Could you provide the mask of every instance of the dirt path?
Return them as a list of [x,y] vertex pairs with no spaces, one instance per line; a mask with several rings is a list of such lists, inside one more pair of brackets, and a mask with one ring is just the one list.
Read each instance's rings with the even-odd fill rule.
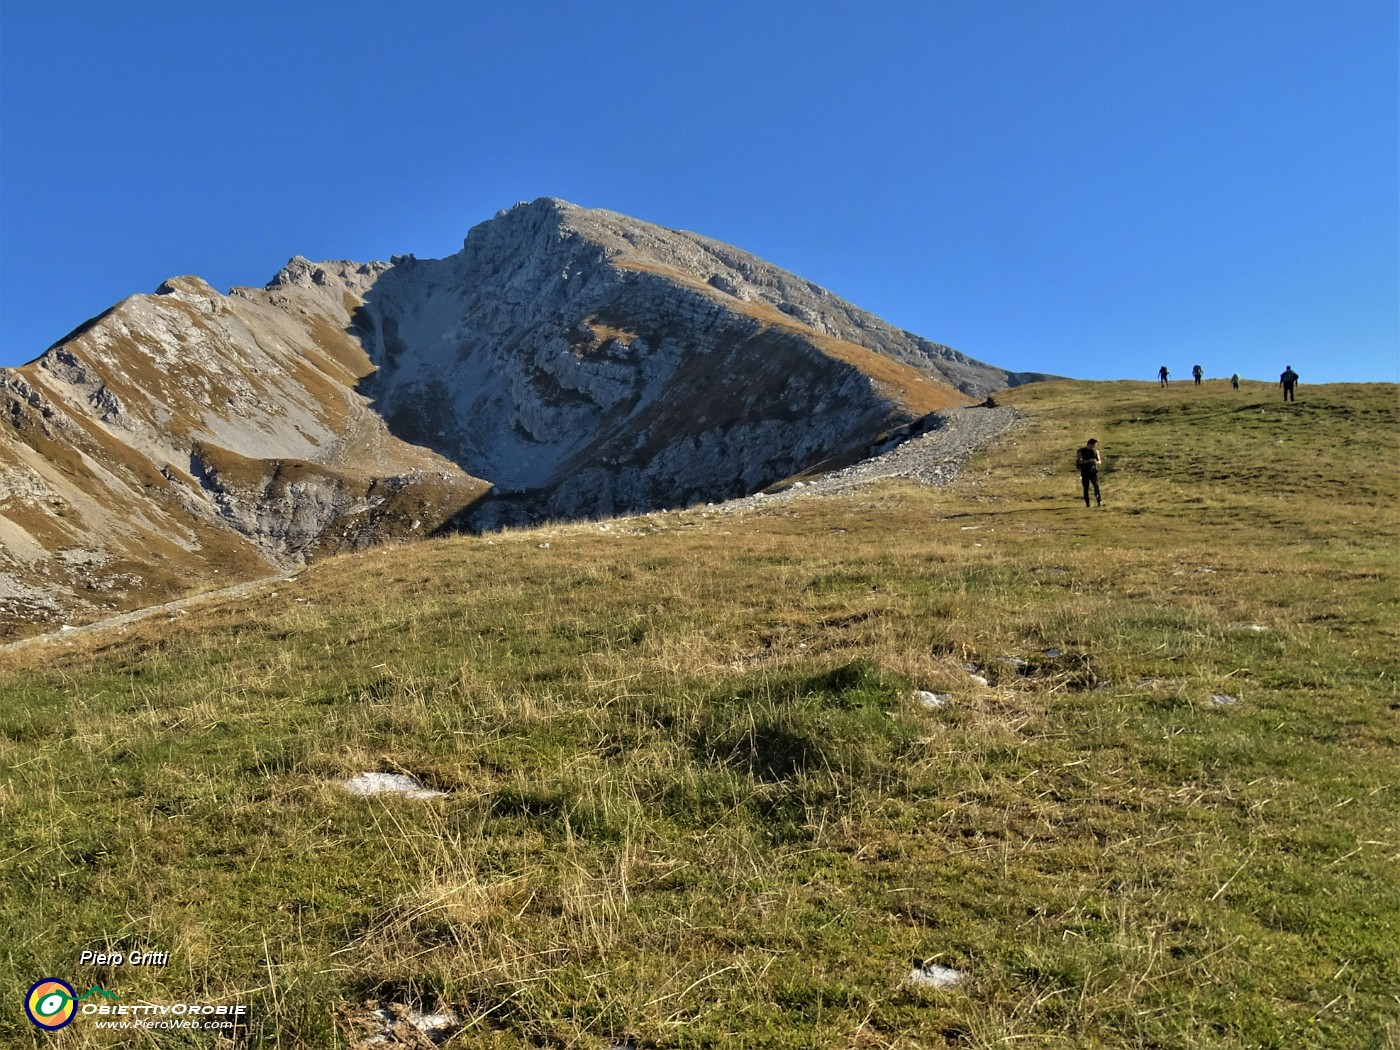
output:
[[0,653],[16,650],[32,645],[60,640],[67,641],[89,634],[130,624],[163,613],[173,615],[184,609],[215,599],[240,595],[268,585],[293,581],[297,573],[281,573],[225,587],[202,592],[164,603],[127,612],[79,626],[68,627],[0,645]]

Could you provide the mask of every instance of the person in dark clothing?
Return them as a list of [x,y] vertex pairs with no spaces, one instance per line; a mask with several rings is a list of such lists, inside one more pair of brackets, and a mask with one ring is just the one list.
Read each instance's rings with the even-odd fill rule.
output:
[[1280,385],[1283,390],[1283,398],[1285,402],[1291,401],[1295,400],[1294,389],[1300,378],[1298,374],[1292,369],[1291,365],[1287,365],[1285,371],[1281,374],[1280,381]]
[[1240,390],[1240,377],[1238,373],[1234,373],[1231,377],[1232,388],[1235,390]]
[[1201,365],[1198,364],[1193,366],[1192,373],[1195,385],[1202,385],[1203,370]]
[[1160,368],[1158,374],[1160,386],[1168,386],[1169,371],[1165,365]]
[[1083,496],[1086,507],[1090,506],[1090,490],[1091,486],[1098,506],[1103,506],[1098,481],[1098,468],[1102,461],[1097,446],[1097,440],[1091,437],[1083,447],[1076,454],[1076,465],[1080,473],[1083,489]]

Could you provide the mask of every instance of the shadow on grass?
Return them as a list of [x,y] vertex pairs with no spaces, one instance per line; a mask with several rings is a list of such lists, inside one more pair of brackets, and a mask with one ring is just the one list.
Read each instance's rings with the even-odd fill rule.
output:
[[717,697],[691,736],[691,750],[698,762],[720,764],[768,785],[811,774],[822,774],[842,781],[865,782],[885,769],[898,742],[908,734],[894,714],[901,695],[909,690],[866,661],[855,661],[813,677],[791,675],[757,684],[730,695]]

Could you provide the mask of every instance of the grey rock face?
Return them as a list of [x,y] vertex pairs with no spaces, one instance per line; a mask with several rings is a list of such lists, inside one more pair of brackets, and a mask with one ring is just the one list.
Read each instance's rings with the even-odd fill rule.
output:
[[[397,436],[433,449],[496,486],[496,506],[478,511],[475,523],[609,513],[740,496],[864,442],[875,432],[1018,381],[1018,377],[889,326],[818,287],[720,242],[544,198],[500,213],[470,232],[460,253],[444,260],[401,262],[379,275],[354,321],[378,370],[364,388]],[[881,368],[925,386],[921,397],[897,396],[876,373]]]

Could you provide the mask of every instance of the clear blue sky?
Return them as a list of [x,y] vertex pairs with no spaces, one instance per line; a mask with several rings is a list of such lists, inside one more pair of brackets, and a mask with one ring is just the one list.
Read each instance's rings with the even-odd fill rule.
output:
[[2,0],[0,25],[0,365],[25,362],[86,318],[177,273],[198,273],[217,287],[264,284],[291,255],[369,260],[407,252],[430,258],[455,253],[469,227],[519,200],[549,195],[722,239],[796,272],[903,327],[1000,366],[1095,378],[1151,378],[1159,366],[1274,379],[1289,362],[1309,381],[1400,379],[1400,205],[1397,16],[1395,0],[975,0],[712,0],[708,3],[534,0],[207,4],[164,0]]

